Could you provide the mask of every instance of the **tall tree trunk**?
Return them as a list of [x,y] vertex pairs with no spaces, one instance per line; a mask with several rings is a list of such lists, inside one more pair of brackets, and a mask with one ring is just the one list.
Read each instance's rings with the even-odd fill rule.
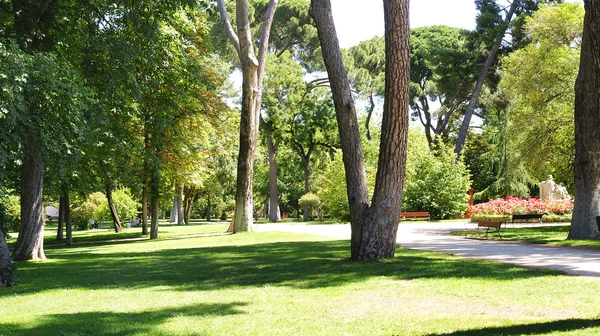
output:
[[[148,194],[149,190],[148,179],[147,174],[145,174],[144,179],[144,183],[142,193],[142,234],[147,236],[148,232]],[[146,172],[147,166],[146,162],[145,165],[144,169]]]
[[105,190],[111,216],[113,221],[115,232],[118,233],[122,232],[122,225],[121,225],[118,213],[116,209],[112,195],[113,187],[110,183],[105,186]]
[[[337,119],[347,184],[347,194],[349,202],[351,227],[353,232],[360,232],[360,227],[358,226],[360,215],[369,207],[369,201],[364,162],[355,107],[346,72],[343,63],[331,10],[330,0],[312,0],[311,7],[311,14],[316,23],[324,60],[327,70],[333,96]],[[352,246],[356,245],[353,238]]]
[[238,158],[236,188],[236,205],[234,215],[233,232],[241,232],[249,230],[253,222],[253,199],[252,190],[254,157],[258,134],[259,120],[259,113],[262,95],[262,80],[265,66],[271,27],[276,8],[279,0],[270,0],[265,13],[258,48],[258,57],[256,57],[250,28],[248,0],[236,0],[236,16],[237,36],[230,22],[224,0],[217,0],[222,22],[228,37],[238,54],[241,64],[243,80],[242,87],[242,98],[240,124],[240,145]]
[[14,286],[15,284],[13,280],[13,271],[11,267],[11,258],[10,253],[4,234],[2,230],[2,223],[0,223],[0,287],[5,287]]
[[[304,194],[306,194],[310,193],[310,156],[304,156],[303,158],[304,174]],[[306,221],[310,220],[310,215],[311,215],[309,207],[304,207],[303,210],[303,220]]]
[[173,199],[173,204],[170,215],[170,222],[173,223],[177,223],[178,215],[178,204],[179,202],[178,197],[176,194]]
[[150,239],[154,239],[158,238],[159,216],[159,182],[153,177],[150,183],[151,185],[150,195],[151,201],[151,218]]
[[576,94],[575,105],[575,155],[574,172],[575,182],[574,205],[571,227],[568,239],[595,239],[599,237],[599,231],[597,223],[600,215],[600,168],[600,43],[598,39],[600,35],[600,1],[584,0],[585,11],[584,28],[582,40],[579,72],[575,87]]
[[29,141],[23,147],[23,152],[24,156],[21,171],[21,224],[15,250],[12,257],[15,261],[46,259],[43,248],[44,227],[42,203],[43,188],[44,166],[37,142],[38,140],[35,135],[30,135]]
[[183,208],[184,196],[184,184],[182,183],[177,185],[178,198],[177,209],[177,224],[181,225],[182,224],[184,223],[184,213]]
[[277,163],[276,159],[279,143],[280,145],[280,139],[278,139],[274,142],[271,135],[269,135],[267,140],[268,150],[269,174],[269,209],[272,209],[269,213],[269,220],[272,222],[278,222],[281,218],[278,208],[279,200],[278,196],[277,173]]
[[[184,222],[187,226],[189,224],[191,207],[194,201],[197,192],[197,188],[193,187],[185,186],[184,189],[185,198],[184,203]],[[210,222],[210,214],[208,214],[208,219]],[[210,205],[210,201],[209,199],[209,203]]]
[[69,246],[73,245],[72,234],[72,222],[70,210],[70,204],[69,189],[67,184],[63,184],[62,189],[62,194],[61,198],[64,204],[62,210],[64,213],[63,217],[64,221],[64,224],[66,228],[66,236],[65,246]]
[[207,221],[211,221],[211,199],[209,195],[207,198],[206,219]]
[[472,95],[464,115],[463,121],[459,133],[455,150],[457,157],[457,162],[460,157],[462,149],[465,143],[471,120],[473,114],[487,74],[495,59],[497,54],[513,16],[521,3],[521,0],[513,0],[504,22],[506,28],[499,35],[490,52],[481,70]]
[[402,192],[405,170],[407,133],[408,127],[409,48],[410,31],[408,22],[409,0],[384,0],[386,55],[386,87],[379,160],[373,205],[369,206],[364,164],[355,109],[342,59],[336,34],[329,0],[312,0],[311,13],[316,22],[324,58],[331,85],[340,135],[346,178],[351,220],[351,259],[358,261],[388,257],[393,257],[395,252],[397,226],[400,220]]
[[59,216],[58,221],[57,234],[56,239],[60,241],[64,239],[64,236],[63,231],[65,219],[64,200],[63,194],[61,192],[61,196],[59,198]]

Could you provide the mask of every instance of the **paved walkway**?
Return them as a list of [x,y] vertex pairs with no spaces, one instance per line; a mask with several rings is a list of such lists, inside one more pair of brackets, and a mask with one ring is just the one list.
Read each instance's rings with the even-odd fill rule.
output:
[[[492,260],[515,264],[526,267],[555,269],[564,271],[570,274],[600,277],[600,252],[584,249],[565,247],[558,247],[512,242],[491,240],[471,239],[449,235],[450,232],[464,229],[466,223],[455,222],[447,223],[400,224],[396,242],[406,248],[442,252],[465,257]],[[256,224],[255,231],[282,231],[314,234],[341,239],[350,239],[350,225],[314,225],[292,224]]]

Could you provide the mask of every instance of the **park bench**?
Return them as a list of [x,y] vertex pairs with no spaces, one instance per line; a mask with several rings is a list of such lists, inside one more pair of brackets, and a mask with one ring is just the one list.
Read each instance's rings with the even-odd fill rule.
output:
[[479,221],[476,228],[470,229],[465,229],[465,238],[469,232],[477,233],[480,238],[483,233],[485,233],[485,239],[488,239],[488,235],[495,234],[502,240],[503,239],[500,233],[501,226],[504,222],[492,221]]
[[511,220],[511,225],[512,223],[514,228],[514,222],[520,223],[518,222],[527,223],[531,220],[535,220],[532,222],[535,224],[536,222],[540,224],[542,224],[542,218],[543,214],[513,214]]
[[402,212],[401,214],[401,218],[402,220],[411,219],[425,219],[429,221],[430,219],[430,214],[427,212]]

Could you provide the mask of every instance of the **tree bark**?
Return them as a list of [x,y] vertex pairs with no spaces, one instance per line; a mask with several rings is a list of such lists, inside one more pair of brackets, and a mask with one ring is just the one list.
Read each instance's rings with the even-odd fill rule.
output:
[[114,201],[112,197],[113,186],[110,183],[105,186],[105,190],[111,216],[113,221],[115,232],[118,233],[122,232],[122,226],[120,222],[119,216],[115,206]]
[[[304,194],[306,194],[310,193],[310,156],[304,156],[303,158],[304,174]],[[310,219],[311,212],[309,207],[304,207],[303,210],[303,220],[305,221],[309,221]]]
[[59,199],[59,214],[57,232],[56,240],[60,240],[59,241],[64,239],[64,235],[63,231],[65,219],[64,202],[64,195],[61,194],[60,198]]
[[503,40],[512,18],[520,4],[522,0],[513,0],[513,1],[505,19],[504,23],[506,27],[502,34],[498,36],[481,70],[472,95],[464,115],[463,121],[459,133],[455,150],[457,157],[457,162],[460,157],[462,149],[465,143],[471,120],[473,114],[487,74],[493,63]]
[[68,185],[64,184],[62,188],[62,194],[61,198],[63,201],[63,207],[62,211],[64,212],[63,218],[64,220],[64,224],[66,228],[66,237],[65,246],[73,246],[72,233],[72,223],[70,209],[70,203],[69,190]]
[[184,193],[184,184],[182,183],[178,185],[177,186],[178,195],[177,212],[177,224],[181,225],[184,224],[184,213],[183,209]]
[[277,163],[276,159],[279,143],[280,145],[280,139],[274,142],[271,135],[269,135],[267,140],[268,150],[269,174],[269,209],[273,209],[269,213],[269,220],[272,222],[278,222],[281,218],[278,210],[279,197],[278,199],[277,170]]
[[171,209],[170,220],[171,223],[177,223],[178,217],[178,204],[179,202],[177,194],[173,199],[173,205]]
[[8,287],[16,285],[13,280],[13,272],[11,266],[11,262],[12,262],[9,249],[0,225],[0,287]]
[[228,17],[224,0],[217,0],[222,22],[230,41],[237,50],[241,65],[243,78],[242,89],[242,99],[240,123],[240,145],[238,157],[234,219],[233,232],[249,231],[253,221],[253,199],[252,190],[254,158],[258,134],[259,120],[259,113],[262,95],[262,82],[271,27],[274,14],[278,4],[278,0],[270,0],[265,13],[261,32],[257,58],[255,54],[249,19],[249,8],[247,0],[236,0],[236,14],[237,36],[234,32]]
[[579,72],[575,86],[576,95],[575,104],[575,154],[574,173],[575,183],[574,206],[570,231],[567,239],[595,239],[599,237],[597,221],[600,214],[600,166],[600,43],[597,38],[600,34],[600,1],[584,0],[585,11],[584,28],[582,40]]
[[[185,186],[184,189],[185,198],[184,205],[184,222],[187,226],[189,223],[191,207],[194,201],[195,197],[197,193],[197,189],[198,188],[194,187]],[[207,217],[210,222],[210,212]],[[209,206],[210,204],[210,198],[209,200]]]
[[151,199],[151,222],[150,235],[150,239],[154,239],[158,238],[159,216],[159,182],[153,177],[150,183],[151,185],[150,195]]
[[210,195],[207,199],[207,204],[206,215],[206,219],[207,221],[211,221],[211,200]]
[[44,227],[42,203],[43,188],[44,166],[42,159],[42,155],[37,144],[38,138],[34,135],[30,135],[28,141],[23,147],[23,153],[24,157],[21,169],[21,222],[19,234],[14,252],[12,258],[16,261],[46,259],[43,248]]
[[394,256],[396,245],[396,232],[400,217],[403,184],[405,171],[407,133],[409,116],[408,112],[409,62],[409,43],[410,33],[408,17],[409,9],[408,0],[384,0],[386,55],[386,75],[385,96],[380,151],[373,205],[369,207],[365,170],[355,109],[341,55],[333,21],[329,0],[312,0],[311,14],[316,22],[326,67],[329,75],[337,117],[345,170],[351,221],[351,259],[357,261],[361,261]]
[[147,167],[147,163],[145,163],[144,166],[144,171],[146,172],[144,178],[144,183],[142,193],[142,232],[143,236],[148,234],[148,193],[149,189],[148,180]]
[[[345,68],[344,68],[331,10],[330,0],[312,0],[311,7],[311,14],[316,23],[324,60],[327,70],[333,96],[337,119],[347,184],[347,192],[350,209],[350,220],[353,232],[359,232],[360,228],[358,225],[360,216],[369,206],[368,192],[366,182],[366,176],[355,107]],[[358,242],[353,239],[352,247]]]

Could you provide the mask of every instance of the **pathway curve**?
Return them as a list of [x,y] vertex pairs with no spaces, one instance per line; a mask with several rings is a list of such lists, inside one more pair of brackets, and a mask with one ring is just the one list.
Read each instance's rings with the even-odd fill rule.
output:
[[[465,229],[465,223],[454,222],[452,223],[436,223],[402,224],[399,227],[397,242],[403,247],[413,249],[442,252],[465,257],[493,260],[502,262],[515,264],[526,267],[555,269],[564,271],[570,274],[600,277],[600,252],[586,249],[529,244],[525,243],[491,240],[472,239],[450,235],[450,232]],[[281,231],[313,234],[341,239],[350,239],[350,224],[340,225],[273,224],[256,224],[253,228],[257,231]]]

